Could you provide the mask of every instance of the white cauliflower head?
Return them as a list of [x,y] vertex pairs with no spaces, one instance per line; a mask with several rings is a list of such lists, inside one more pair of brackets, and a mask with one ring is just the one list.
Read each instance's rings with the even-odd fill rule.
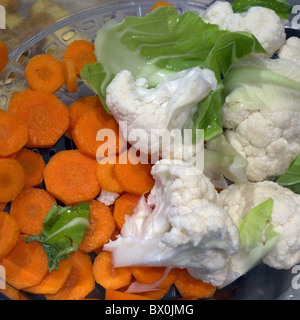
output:
[[269,198],[273,198],[273,207],[271,215],[271,223],[275,232],[279,233],[275,246],[263,257],[263,262],[272,268],[283,269],[289,269],[300,262],[300,195],[295,194],[290,190],[282,187],[276,183],[269,181],[251,183],[240,185],[231,185],[228,189],[224,190],[220,193],[220,197],[223,207],[231,217],[237,226],[244,216],[253,208]]
[[[124,136],[130,143],[136,141],[133,133],[142,132],[136,130],[142,130],[144,134],[140,138],[140,144],[147,148],[144,153],[149,154],[161,153],[160,145],[161,141],[160,137],[164,136],[167,129],[169,133],[173,129],[181,130],[186,121],[191,119],[193,114],[196,110],[197,104],[216,88],[217,82],[214,72],[210,70],[197,67],[179,72],[161,82],[156,88],[148,88],[148,83],[146,79],[134,79],[130,71],[124,70],[117,74],[108,87],[106,93],[106,102],[107,106],[117,121]],[[162,149],[167,150],[166,153],[171,152],[168,140]]]
[[199,169],[179,160],[164,160],[157,162],[153,167],[152,173],[156,183],[149,196],[147,201],[142,197],[133,215],[127,216],[119,237],[105,245],[104,249],[112,252],[114,266],[139,265],[166,266],[187,268],[193,276],[216,285],[222,282],[226,276],[229,257],[237,252],[239,247],[239,235],[237,229],[229,215],[218,204],[218,194],[209,180]]
[[235,66],[225,79],[225,88],[228,92],[222,110],[222,122],[225,129],[225,135],[229,143],[248,161],[247,176],[249,181],[256,182],[282,175],[300,153],[300,69],[297,64],[286,59],[266,59],[253,57],[244,60],[240,65]]
[[285,43],[280,49],[278,53],[279,58],[283,59],[289,59],[295,62],[300,65],[300,38],[296,37],[291,37],[287,39]]
[[216,1],[202,14],[202,18],[206,23],[217,24],[221,30],[228,30],[234,32],[239,31],[243,31],[251,33],[256,37],[264,48],[269,54],[271,56],[280,49],[285,42],[286,38],[285,27],[284,23],[276,13],[272,10],[267,8],[256,6],[251,7],[248,11],[241,13],[234,13],[231,7],[231,4],[225,1]]

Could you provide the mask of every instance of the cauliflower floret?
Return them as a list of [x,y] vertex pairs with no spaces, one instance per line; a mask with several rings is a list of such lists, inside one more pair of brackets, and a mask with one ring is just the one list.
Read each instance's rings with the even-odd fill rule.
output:
[[107,206],[113,205],[115,203],[116,199],[118,199],[120,195],[121,194],[113,192],[109,192],[107,191],[102,189],[100,194],[96,201],[98,201],[106,205]]
[[187,268],[192,275],[215,285],[222,283],[227,274],[227,267],[230,255],[237,253],[239,246],[239,235],[236,227],[227,212],[219,206],[218,194],[209,179],[197,168],[182,161],[165,159],[158,162],[153,166],[152,173],[156,183],[149,196],[147,201],[142,197],[133,215],[127,216],[120,235],[115,241],[111,241],[105,245],[104,249],[112,252],[114,266],[139,265],[167,266]]
[[292,162],[300,153],[300,112],[287,110],[270,112],[242,110],[234,110],[225,107],[222,111],[222,115],[224,127],[231,130],[226,130],[225,134],[229,142],[248,162],[248,166],[246,172],[248,180],[255,182],[278,176],[284,173],[288,168]]
[[273,198],[273,208],[271,216],[271,221],[274,231],[279,234],[275,245],[263,258],[264,263],[271,267],[279,269],[289,269],[300,262],[300,234],[299,230],[300,222],[300,195],[295,194],[290,190],[282,187],[276,183],[269,181],[250,183],[243,185],[232,185],[228,188],[220,193],[220,197],[223,207],[229,214],[237,226],[244,216],[253,208],[269,198]]
[[284,23],[276,13],[272,10],[267,8],[256,6],[251,7],[248,11],[241,13],[234,13],[229,3],[221,1],[216,1],[212,6],[207,9],[202,16],[203,20],[208,23],[217,24],[221,30],[228,30],[233,32],[238,31],[243,31],[251,33],[256,37],[264,48],[269,54],[271,56],[280,49],[286,40],[285,26]]
[[176,129],[180,130],[196,109],[197,104],[208,95],[210,91],[215,89],[217,85],[217,81],[214,72],[208,69],[203,69],[197,67],[179,72],[168,78],[162,82],[155,88],[148,89],[148,84],[146,79],[138,79],[135,81],[130,71],[124,70],[117,74],[108,87],[106,94],[106,102],[107,106],[114,116],[117,121],[124,136],[130,143],[134,144],[135,140],[134,133],[140,133],[142,130],[144,134],[140,138],[140,144],[144,148],[141,152],[155,156],[157,153],[164,157],[161,153],[162,148],[167,155],[171,153],[170,146],[170,140],[162,142],[163,146],[160,148],[161,139],[160,138]]
[[280,49],[278,53],[279,58],[283,58],[292,60],[300,65],[300,38],[296,37],[290,37],[286,42]]

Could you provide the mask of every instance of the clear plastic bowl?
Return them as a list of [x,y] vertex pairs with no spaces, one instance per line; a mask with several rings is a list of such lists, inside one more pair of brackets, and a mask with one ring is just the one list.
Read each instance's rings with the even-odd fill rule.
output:
[[[22,35],[23,41],[16,49],[11,51],[9,64],[0,77],[0,109],[6,109],[9,100],[13,92],[26,88],[26,83],[24,77],[24,70],[28,60],[36,54],[49,53],[59,59],[62,58],[65,48],[68,44],[77,39],[94,40],[97,32],[106,21],[113,19],[121,21],[128,16],[136,16],[140,17],[147,13],[154,3],[153,1],[138,1],[134,2],[122,1],[101,1],[101,5],[95,1],[86,1],[84,6],[74,6],[74,1],[62,1],[69,5],[69,16],[54,25],[48,26],[43,31],[35,30],[35,34]],[[275,300],[300,299],[300,293],[292,288],[292,280],[295,275],[289,270],[278,270],[272,269],[261,263],[245,275],[227,287],[216,292],[214,299],[219,300]],[[190,10],[200,12],[206,9],[215,0],[204,0],[200,1],[172,1],[180,14]],[[82,81],[77,93],[70,93],[63,87],[57,92],[57,96],[67,105],[88,94],[92,94]],[[43,155],[46,162],[58,151],[73,148],[72,142],[66,138],[62,138],[53,148],[37,150]],[[87,297],[91,298],[104,298],[104,289],[97,285],[95,290]],[[173,286],[165,298],[174,298],[179,297],[177,289]],[[43,299],[43,296],[28,295],[33,299]],[[0,300],[7,299],[4,295],[0,294]]]

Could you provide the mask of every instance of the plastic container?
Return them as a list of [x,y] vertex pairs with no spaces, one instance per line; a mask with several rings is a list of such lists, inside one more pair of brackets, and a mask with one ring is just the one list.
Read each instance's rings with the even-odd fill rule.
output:
[[[24,76],[24,69],[29,59],[37,54],[47,52],[60,59],[67,45],[76,39],[94,40],[98,30],[107,20],[114,19],[121,21],[127,16],[136,16],[140,17],[147,13],[154,3],[153,1],[138,1],[134,2],[122,1],[101,1],[101,5],[98,1],[91,0],[86,2],[65,0],[60,2],[65,4],[68,11],[68,15],[60,18],[58,23],[50,26],[39,24],[37,28],[46,27],[42,30],[35,30],[28,34],[22,34],[22,40],[16,49],[10,48],[10,62],[0,77],[0,109],[6,109],[9,100],[13,92],[26,88]],[[292,280],[295,275],[289,270],[275,270],[261,264],[227,287],[217,292],[213,298],[218,299],[249,300],[300,299],[300,293],[292,288]],[[200,1],[172,1],[180,14],[189,10],[200,12],[205,10],[214,0]],[[91,93],[84,84],[80,82],[78,92],[74,95],[61,88],[57,93],[58,97],[67,105],[81,97]],[[69,149],[73,147],[70,140],[63,138],[53,148],[39,151],[47,162],[56,152],[65,149]],[[104,289],[96,285],[96,289],[87,297],[92,298],[104,298]],[[167,295],[168,298],[178,296],[177,290],[173,287]],[[29,295],[33,299],[44,299],[40,296]],[[0,300],[7,299],[0,292]]]

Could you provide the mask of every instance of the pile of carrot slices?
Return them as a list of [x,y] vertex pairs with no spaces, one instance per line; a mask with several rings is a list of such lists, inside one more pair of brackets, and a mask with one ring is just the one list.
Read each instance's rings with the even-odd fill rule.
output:
[[[106,112],[97,96],[85,96],[67,106],[55,94],[61,88],[70,92],[77,92],[81,69],[85,65],[96,61],[93,43],[86,40],[76,40],[66,48],[64,56],[59,60],[48,54],[40,54],[30,58],[25,69],[27,88],[13,94],[9,102],[7,111],[0,110],[0,265],[4,267],[6,272],[6,288],[0,291],[13,300],[29,299],[26,293],[42,295],[48,300],[80,300],[89,298],[97,284],[105,289],[105,300],[155,300],[162,299],[174,284],[184,299],[211,298],[216,290],[214,286],[191,277],[185,269],[172,269],[156,290],[137,294],[129,293],[125,290],[135,281],[144,284],[153,284],[164,276],[165,267],[130,267],[114,268],[110,253],[102,250],[103,245],[118,235],[125,221],[125,215],[131,215],[141,196],[150,191],[154,185],[150,164],[142,164],[120,163],[119,156],[128,156],[127,144],[120,142],[121,148],[116,150],[116,154],[107,154],[116,158],[115,164],[96,160],[96,153],[102,142],[96,140],[96,134],[101,129],[112,129],[120,141],[118,124],[112,116]],[[60,262],[59,268],[49,272],[47,255],[41,243],[37,242],[26,243],[24,239],[29,236],[40,235],[45,217],[52,206],[58,203],[68,206],[78,204],[85,201],[90,202],[90,225],[78,251],[71,254],[70,258]],[[53,148],[64,136],[74,141],[77,149],[59,151],[46,163],[38,151],[42,148]],[[102,190],[120,194],[114,205],[108,206],[96,200]],[[4,57],[0,62],[0,73],[8,62],[6,45],[0,42],[0,56]]]

